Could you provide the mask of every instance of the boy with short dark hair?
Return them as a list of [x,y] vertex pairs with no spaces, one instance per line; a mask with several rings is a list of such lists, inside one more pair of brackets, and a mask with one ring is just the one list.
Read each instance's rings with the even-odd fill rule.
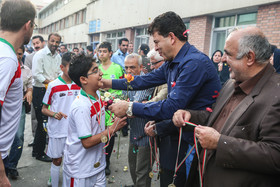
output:
[[49,142],[47,151],[47,155],[52,158],[51,173],[51,178],[48,182],[49,186],[51,182],[52,187],[57,187],[59,184],[59,175],[61,163],[67,135],[68,131],[68,121],[67,117],[69,113],[71,105],[75,98],[79,94],[80,87],[75,84],[70,78],[68,74],[68,71],[71,58],[71,53],[65,53],[62,58],[62,62],[60,66],[63,74],[53,81],[49,83],[47,90],[44,96],[43,101],[42,113],[48,117],[48,128]]
[[114,124],[105,130],[105,110],[98,89],[103,85],[101,81],[103,75],[94,59],[81,55],[77,55],[71,61],[69,72],[70,78],[78,85],[82,88],[79,94],[72,104],[70,109],[68,134],[64,154],[64,162],[63,185],[64,187],[73,186],[106,186],[105,167],[106,167],[105,156],[103,148],[105,144],[112,135],[126,124],[126,118],[120,119],[116,118]]

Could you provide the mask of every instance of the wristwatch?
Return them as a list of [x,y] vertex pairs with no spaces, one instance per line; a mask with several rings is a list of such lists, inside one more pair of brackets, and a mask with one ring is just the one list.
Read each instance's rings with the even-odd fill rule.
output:
[[128,108],[126,112],[127,116],[131,117],[133,115],[132,110],[133,106],[133,102],[129,102]]

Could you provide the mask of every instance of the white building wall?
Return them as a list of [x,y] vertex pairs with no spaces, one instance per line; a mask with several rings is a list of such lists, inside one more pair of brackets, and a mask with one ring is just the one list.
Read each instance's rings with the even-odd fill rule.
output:
[[212,0],[172,0],[174,1],[166,0],[102,0],[98,0],[88,5],[88,16],[87,20],[93,20],[100,19],[101,23],[100,32],[115,30],[122,28],[136,27],[137,26],[146,25],[152,22],[155,17],[167,11],[173,11],[180,15],[183,18],[193,17],[201,15],[217,13],[225,11],[230,10],[238,9],[246,7],[255,7],[259,5],[271,3],[275,2],[279,2],[279,0]]

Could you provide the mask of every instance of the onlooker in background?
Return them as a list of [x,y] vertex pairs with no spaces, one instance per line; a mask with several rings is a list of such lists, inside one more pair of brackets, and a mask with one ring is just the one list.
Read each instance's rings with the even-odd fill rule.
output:
[[87,56],[92,57],[94,56],[93,51],[93,49],[91,45],[90,45],[86,47],[87,52]]
[[68,52],[67,45],[63,44],[64,45],[60,45],[60,49],[61,53],[60,54],[61,57],[66,53]]
[[8,164],[9,160],[8,156],[8,152],[13,142],[13,140],[17,131],[20,119],[22,106],[22,96],[23,94],[22,89],[23,85],[21,77],[21,72],[20,65],[17,59],[16,52],[22,45],[28,44],[32,35],[35,25],[34,21],[36,13],[35,7],[30,1],[22,0],[8,0],[6,1],[2,1],[0,15],[0,81],[0,146],[0,186],[11,186],[11,185],[7,177],[8,173]]
[[271,45],[271,47],[272,55],[270,59],[270,63],[272,64],[275,69],[277,73],[280,73],[280,49],[276,48],[278,47],[274,45]]
[[81,54],[85,55],[84,48],[80,47],[79,50],[79,54]]
[[128,48],[128,52],[129,54],[133,53],[134,47],[133,42],[129,42]]
[[119,40],[119,49],[115,52],[111,58],[111,61],[117,64],[119,64],[124,70],[124,61],[125,57],[129,54],[127,52],[128,48],[128,44],[129,42],[127,38],[123,38]]
[[138,52],[139,56],[140,54],[142,58],[143,70],[143,71],[145,74],[150,72],[151,70],[150,60],[147,57],[147,55],[150,50],[149,46],[146,44],[141,44],[139,47]]
[[222,58],[223,54],[222,51],[218,50],[216,50],[212,55],[211,59],[216,69],[221,82],[221,86],[222,85],[229,79],[229,67],[227,63],[226,62],[222,62]]
[[56,33],[51,33],[48,37],[48,43],[46,47],[39,51],[34,55],[33,61],[32,74],[34,79],[33,86],[33,105],[35,110],[36,116],[38,123],[37,128],[35,134],[32,156],[39,160],[49,162],[53,160],[45,154],[46,136],[46,131],[44,130],[43,123],[47,123],[47,116],[43,115],[41,110],[42,108],[42,101],[47,87],[50,82],[58,77],[61,72],[60,67],[61,62],[61,58],[59,54],[58,54],[56,50],[61,42],[61,36]]
[[30,69],[26,66],[23,64],[22,59],[24,52],[24,46],[21,46],[17,51],[17,57],[19,64],[20,62],[21,69],[21,73],[23,85],[23,96],[22,109],[19,126],[12,145],[9,156],[9,175],[12,179],[16,179],[19,175],[17,169],[18,162],[21,157],[24,141],[24,136],[25,122],[26,112],[30,111],[31,107],[32,97],[32,73]]
[[[36,35],[32,37],[32,43],[35,51],[31,54],[27,56],[26,56],[24,65],[26,65],[31,71],[32,69],[32,64],[33,58],[35,54],[36,53],[40,50],[44,48],[45,42],[42,36],[38,35]],[[31,107],[31,117],[32,133],[33,137],[35,136],[35,132],[37,127],[37,121],[33,104],[32,102]],[[30,147],[34,145],[34,139],[32,142],[27,145]],[[35,63],[34,66],[36,65]]]
[[75,55],[78,55],[79,53],[79,49],[76,47],[74,47],[72,51]]
[[[151,171],[150,156],[149,137],[145,135],[144,129],[145,125],[149,120],[142,118],[136,117],[134,118],[128,118],[127,121],[130,127],[130,137],[128,154],[129,170],[135,187],[149,187],[151,184],[151,178],[148,176]],[[125,68],[127,74],[136,75],[144,75],[142,68],[142,61],[141,56],[135,53],[133,53],[128,55],[125,59]],[[137,91],[129,91],[127,94],[124,90],[124,95],[128,94],[129,98],[131,102],[139,102],[146,101],[151,96],[154,89],[150,88],[145,90]]]
[[[98,68],[102,71],[103,75],[102,78],[107,79],[117,79],[122,78],[124,73],[122,67],[119,65],[115,63],[110,60],[112,53],[111,43],[107,42],[102,42],[99,46],[98,53],[99,59],[101,63]],[[115,136],[114,134],[111,138],[109,145],[106,148],[106,163],[105,174],[109,176],[111,172],[109,168],[110,164],[110,157],[114,146]],[[113,124],[112,119],[115,116],[109,111],[107,111],[105,115],[105,127],[107,128]],[[111,94],[121,95],[123,91],[109,89],[108,92],[113,93]]]

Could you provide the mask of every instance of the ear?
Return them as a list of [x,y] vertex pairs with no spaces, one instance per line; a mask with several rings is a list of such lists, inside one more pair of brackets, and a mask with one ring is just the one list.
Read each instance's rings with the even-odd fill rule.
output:
[[27,31],[28,30],[33,27],[32,21],[30,19],[29,21],[25,23],[24,27]]
[[61,70],[63,71],[64,66],[61,64],[60,67]]
[[247,60],[247,64],[249,67],[253,65],[255,62],[255,53],[254,52],[250,50],[248,54],[246,56]]
[[82,85],[86,85],[87,83],[87,78],[83,76],[81,76],[80,79],[80,81]]
[[176,38],[177,38],[173,32],[170,32],[169,34],[171,41],[172,46],[175,42],[176,40]]

